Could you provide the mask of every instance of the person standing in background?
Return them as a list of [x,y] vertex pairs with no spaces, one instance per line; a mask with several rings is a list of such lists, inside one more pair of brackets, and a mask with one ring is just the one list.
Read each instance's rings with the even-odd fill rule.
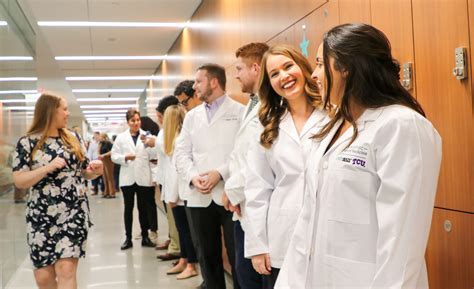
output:
[[263,43],[250,43],[237,49],[236,54],[237,62],[235,66],[237,71],[236,78],[240,82],[242,93],[250,93],[250,100],[246,107],[241,126],[238,132],[234,149],[230,157],[229,168],[229,178],[225,184],[225,191],[222,196],[224,208],[234,212],[234,216],[235,224],[234,228],[235,240],[236,271],[239,282],[242,289],[255,289],[262,288],[263,284],[263,279],[261,275],[255,271],[250,260],[244,257],[245,224],[247,216],[245,212],[245,196],[244,192],[245,180],[245,174],[247,167],[247,157],[250,144],[256,141],[261,132],[261,126],[258,119],[259,99],[257,94],[261,69],[260,65],[263,55],[269,48],[267,44]]
[[191,190],[187,198],[187,204],[193,220],[194,229],[197,234],[198,247],[200,251],[198,255],[202,270],[204,282],[207,289],[225,289],[224,271],[222,261],[222,239],[221,227],[222,225],[227,253],[232,269],[232,276],[235,289],[240,289],[235,270],[235,256],[232,214],[224,209],[222,205],[222,194],[224,190],[224,181],[228,179],[228,159],[235,143],[235,137],[240,126],[244,106],[236,102],[225,94],[226,82],[225,69],[217,64],[205,64],[198,68],[194,85],[197,95],[204,103],[188,112],[185,118],[182,130],[177,140],[175,152],[176,156],[176,165],[178,172],[185,180]]
[[90,220],[88,200],[86,193],[86,179],[92,179],[101,176],[103,168],[101,160],[89,161],[86,155],[86,151],[80,136],[66,129],[69,116],[67,103],[64,98],[48,94],[42,94],[36,101],[33,121],[26,135],[18,141],[13,163],[13,178],[15,186],[24,189],[31,188],[26,210],[27,238],[30,254],[30,258],[34,267],[34,276],[39,289],[54,288],[77,288],[76,272],[79,258],[85,257],[86,242],[89,228],[92,224]]
[[[99,155],[100,132],[96,131],[95,131],[91,140],[88,146],[87,152],[87,156],[89,160],[97,160]],[[93,192],[92,195],[97,195],[99,192],[101,186],[102,180],[102,178],[96,178],[91,181],[92,185]]]
[[132,238],[133,211],[136,194],[137,198],[137,203],[142,239],[141,246],[148,247],[155,247],[155,244],[149,239],[148,232],[149,226],[147,212],[147,202],[154,199],[154,192],[151,173],[150,160],[156,155],[156,151],[151,148],[146,148],[140,137],[141,134],[146,134],[140,128],[141,123],[140,114],[136,109],[132,108],[126,112],[126,118],[129,129],[118,135],[113,145],[111,156],[113,162],[121,164],[120,177],[120,184],[124,199],[124,221],[126,238],[120,249],[125,250],[133,247]]
[[104,132],[100,134],[99,153],[98,159],[103,162],[104,169],[104,173],[102,177],[105,189],[103,196],[105,198],[115,198],[115,189],[114,178],[113,173],[114,165],[111,159],[111,150],[113,145],[108,137],[107,133]]
[[197,95],[194,89],[193,90],[194,81],[192,80],[184,80],[177,85],[174,91],[174,95],[178,98],[179,102],[183,107],[186,111],[189,111],[202,103],[202,102]]

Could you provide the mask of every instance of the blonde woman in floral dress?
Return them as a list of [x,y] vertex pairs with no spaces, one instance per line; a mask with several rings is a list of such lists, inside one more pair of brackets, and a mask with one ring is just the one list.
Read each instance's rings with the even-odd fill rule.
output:
[[76,274],[78,258],[84,257],[88,230],[91,225],[89,217],[89,207],[87,198],[85,194],[86,180],[95,178],[102,174],[102,161],[88,161],[84,145],[78,135],[66,129],[69,113],[65,99],[54,95],[42,94],[36,104],[33,122],[26,136],[22,137],[17,144],[13,166],[13,177],[15,185],[20,188],[30,188],[30,195],[28,200],[26,212],[27,230],[27,240],[30,250],[30,258],[35,268],[34,277],[39,288],[77,288]]

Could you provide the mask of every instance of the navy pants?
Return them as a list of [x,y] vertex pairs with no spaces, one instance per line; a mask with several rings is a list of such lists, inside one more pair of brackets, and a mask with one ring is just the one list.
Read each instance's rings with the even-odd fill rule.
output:
[[186,215],[185,208],[184,206],[180,206],[178,205],[172,209],[173,214],[175,222],[179,235],[181,254],[181,258],[186,258],[189,263],[196,263],[198,262],[196,254],[194,248],[192,240],[189,226]]
[[241,289],[259,289],[263,288],[263,277],[258,273],[253,268],[251,260],[244,257],[244,238],[245,234],[241,226],[240,221],[236,221],[234,226],[235,248],[235,263],[237,276]]

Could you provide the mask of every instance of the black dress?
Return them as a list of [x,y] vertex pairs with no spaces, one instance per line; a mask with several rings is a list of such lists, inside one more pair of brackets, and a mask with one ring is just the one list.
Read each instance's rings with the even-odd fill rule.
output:
[[[88,200],[86,194],[86,182],[80,171],[86,168],[89,162],[87,157],[83,163],[77,159],[74,153],[69,152],[59,137],[48,137],[42,149],[36,151],[33,159],[31,159],[31,153],[34,147],[39,140],[41,136],[24,136],[18,141],[13,164],[13,171],[27,171],[36,169],[50,163],[55,157],[59,156],[65,159],[67,164],[64,168],[49,174],[39,182],[31,187],[26,211],[27,233],[27,240],[30,250],[30,257],[35,268],[39,268],[54,264],[61,258],[77,258],[85,256],[86,241],[89,227],[93,224],[90,221]],[[86,156],[85,148],[81,140],[81,149]]]

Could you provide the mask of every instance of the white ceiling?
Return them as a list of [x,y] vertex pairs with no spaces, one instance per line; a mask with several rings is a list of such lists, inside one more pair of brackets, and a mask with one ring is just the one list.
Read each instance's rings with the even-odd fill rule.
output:
[[[21,6],[31,12],[30,22],[43,21],[86,21],[129,22],[185,22],[189,20],[200,4],[202,0],[18,0]],[[111,55],[124,56],[161,55],[166,54],[183,28],[126,28],[90,27],[48,27],[32,25],[36,29],[40,29],[54,56],[107,56]],[[122,61],[56,61],[64,76],[150,76],[160,64],[160,60],[148,60]],[[147,80],[138,81],[69,81],[69,85],[72,89],[89,88],[93,89],[114,88],[146,88]],[[142,93],[134,92],[132,93],[111,93],[111,97],[137,97]],[[108,93],[75,94],[76,97],[108,97]]]

